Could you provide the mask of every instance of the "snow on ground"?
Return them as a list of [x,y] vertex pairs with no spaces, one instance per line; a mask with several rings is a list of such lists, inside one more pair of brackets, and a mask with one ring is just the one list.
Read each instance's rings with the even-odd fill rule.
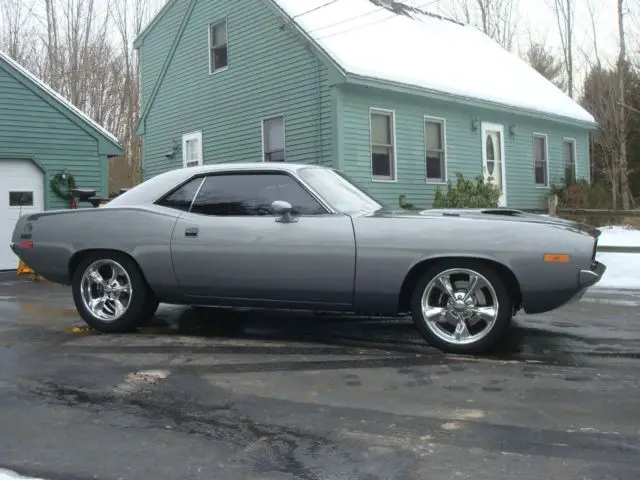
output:
[[18,474],[12,471],[0,468],[0,480],[43,480],[33,477],[26,477]]
[[[595,287],[611,288],[632,289],[640,288],[640,253],[610,253],[598,252],[595,258],[606,265],[607,269],[603,277]],[[634,229],[630,227],[613,226],[599,228],[602,232],[598,242],[598,246],[636,246],[640,247],[640,230]]]

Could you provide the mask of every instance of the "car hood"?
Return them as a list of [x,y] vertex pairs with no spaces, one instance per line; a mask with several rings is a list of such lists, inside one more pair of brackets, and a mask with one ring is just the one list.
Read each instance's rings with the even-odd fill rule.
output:
[[380,210],[372,214],[373,217],[402,218],[424,218],[445,217],[452,218],[469,219],[481,221],[498,221],[535,223],[552,227],[561,228],[578,233],[586,234],[596,238],[601,234],[600,230],[592,226],[573,221],[545,215],[535,214],[513,209],[501,208],[456,208],[446,209],[409,210]]

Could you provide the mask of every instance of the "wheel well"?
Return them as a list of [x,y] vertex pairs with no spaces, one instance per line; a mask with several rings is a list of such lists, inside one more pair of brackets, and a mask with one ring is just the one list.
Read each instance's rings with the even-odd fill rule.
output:
[[429,269],[442,264],[446,264],[457,261],[472,262],[476,262],[484,265],[490,268],[496,272],[504,282],[510,296],[514,301],[515,307],[519,308],[522,302],[521,288],[516,276],[508,267],[498,262],[487,259],[471,257],[445,257],[425,260],[414,265],[405,278],[401,287],[399,298],[398,313],[408,313],[411,309],[411,299],[413,291],[422,275]]
[[68,273],[70,281],[72,284],[74,274],[80,263],[87,255],[93,254],[98,252],[105,253],[114,253],[128,257],[138,268],[143,280],[151,292],[151,289],[142,269],[136,259],[129,254],[120,250],[112,249],[87,249],[74,253],[69,261],[68,268]]

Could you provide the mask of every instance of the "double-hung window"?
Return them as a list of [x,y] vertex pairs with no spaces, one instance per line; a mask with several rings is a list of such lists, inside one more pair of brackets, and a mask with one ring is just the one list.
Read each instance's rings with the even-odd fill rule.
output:
[[203,164],[202,145],[202,131],[197,131],[183,135],[182,140],[183,167],[188,167],[199,166]]
[[576,170],[575,153],[576,149],[575,140],[571,139],[564,139],[563,142],[564,167],[565,173],[565,182],[573,182],[576,178]]
[[446,182],[446,170],[445,166],[446,162],[445,143],[445,125],[444,120],[435,118],[425,117],[425,121],[424,130],[425,134],[426,166],[426,178],[427,182]]
[[268,162],[285,162],[285,121],[283,116],[278,116],[265,119],[263,119],[262,124],[263,161]]
[[542,134],[533,134],[533,141],[534,167],[535,185],[538,187],[548,187],[548,159],[547,136]]
[[394,128],[395,121],[393,112],[389,111],[371,109],[370,114],[371,144],[371,172],[373,180],[395,180],[396,174],[395,161],[396,163],[394,140],[395,135]]
[[227,20],[223,20],[218,22],[214,23],[209,26],[210,71],[211,74],[227,67],[228,63],[227,29]]

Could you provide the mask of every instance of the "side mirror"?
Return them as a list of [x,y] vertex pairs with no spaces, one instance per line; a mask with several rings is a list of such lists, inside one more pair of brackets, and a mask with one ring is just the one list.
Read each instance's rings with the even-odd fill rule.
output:
[[281,216],[275,220],[278,222],[287,223],[297,222],[297,218],[293,217],[291,213],[293,207],[288,201],[277,200],[271,203],[271,207],[274,213]]

